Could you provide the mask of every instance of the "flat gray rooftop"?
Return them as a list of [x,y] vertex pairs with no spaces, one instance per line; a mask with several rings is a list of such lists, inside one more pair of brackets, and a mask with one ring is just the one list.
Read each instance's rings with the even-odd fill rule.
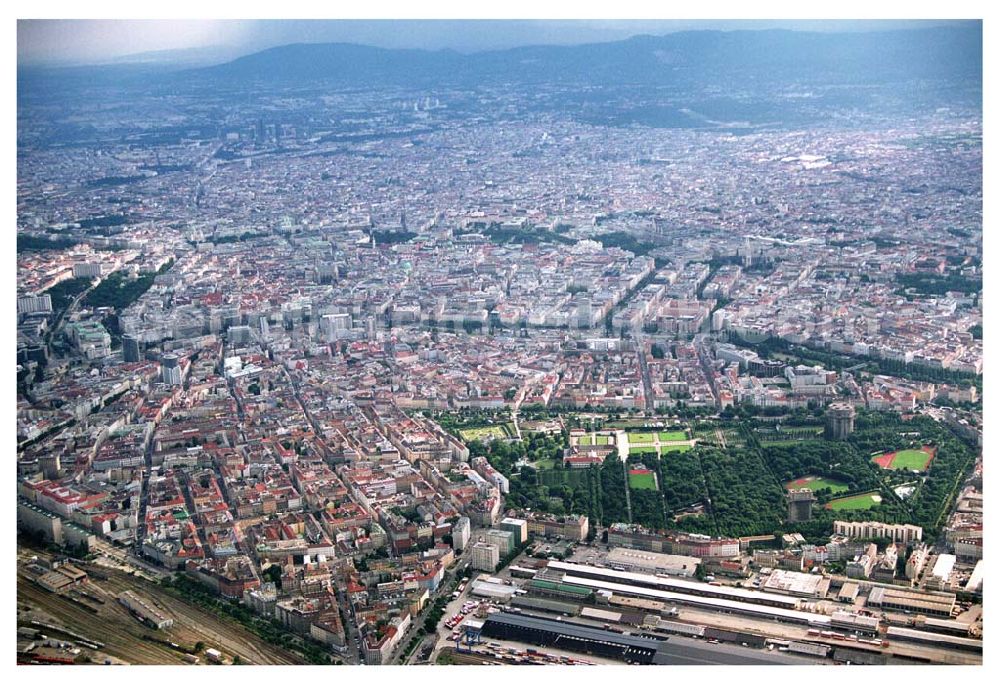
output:
[[653,665],[817,665],[820,661],[814,658],[799,657],[775,651],[765,651],[729,644],[715,644],[680,636],[671,636],[669,640],[661,645],[653,661]]
[[486,624],[493,623],[506,624],[514,626],[544,630],[578,638],[612,643],[627,647],[649,649],[655,651],[662,642],[656,639],[622,634],[568,621],[560,621],[508,613],[493,613],[486,619]]

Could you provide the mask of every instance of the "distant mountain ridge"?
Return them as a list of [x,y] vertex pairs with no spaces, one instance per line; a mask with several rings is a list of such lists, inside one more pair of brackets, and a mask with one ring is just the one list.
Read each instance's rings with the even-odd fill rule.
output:
[[[207,101],[247,103],[250,93],[299,89],[314,95],[324,89],[369,90],[384,88],[430,91],[440,88],[471,92],[482,85],[494,89],[496,96],[522,93],[513,115],[554,114],[592,125],[714,129],[738,133],[777,127],[805,127],[823,123],[838,126],[860,126],[872,121],[932,114],[941,109],[962,117],[982,111],[982,24],[977,22],[949,26],[856,33],[801,32],[785,30],[689,31],[657,36],[642,35],[619,41],[568,46],[541,45],[468,53],[445,50],[395,49],[344,43],[294,44],[271,48],[213,66],[180,68],[157,62],[68,68],[18,67],[18,103],[57,105],[69,98],[114,97],[123,92],[180,94]],[[495,98],[481,108],[474,98],[453,98],[437,117],[510,116],[496,106]]]
[[696,81],[772,81],[776,79],[840,81],[849,84],[879,83],[904,79],[978,79],[982,77],[982,24],[856,33],[814,33],[783,30],[741,31],[687,31],[658,36],[639,36],[620,41],[569,46],[533,46],[466,54],[449,50],[389,49],[345,43],[295,44],[263,50],[220,65],[183,71],[183,77],[209,81],[279,81],[293,82],[319,80],[346,85],[450,85],[559,82],[601,85],[668,85]]

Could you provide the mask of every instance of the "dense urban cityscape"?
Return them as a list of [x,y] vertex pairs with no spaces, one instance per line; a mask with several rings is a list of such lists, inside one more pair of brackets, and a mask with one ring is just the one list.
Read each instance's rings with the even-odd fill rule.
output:
[[[874,34],[801,34],[807,41],[889,46],[885,62],[861,75],[824,64],[815,79],[800,77],[799,34],[691,32],[590,46],[432,57],[358,46],[289,46],[199,68],[20,69],[17,110],[17,661],[26,664],[675,664],[682,665],[983,664],[982,37],[976,24]],[[743,63],[708,80],[685,61],[762,46],[792,55],[777,67]],[[668,82],[614,80],[615,51],[647,53],[680,75]],[[331,63],[357,74],[323,80],[308,71]],[[574,66],[598,48],[606,69]],[[888,64],[897,57],[915,72],[907,78]]]

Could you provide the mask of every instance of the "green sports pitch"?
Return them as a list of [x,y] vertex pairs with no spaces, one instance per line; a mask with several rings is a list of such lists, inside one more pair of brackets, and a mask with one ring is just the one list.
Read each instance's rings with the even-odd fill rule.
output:
[[830,501],[825,507],[835,511],[867,510],[879,504],[882,500],[880,495],[876,492],[869,492],[864,494],[860,494]]
[[823,489],[830,489],[833,494],[837,494],[848,491],[849,487],[844,483],[836,479],[814,476],[806,476],[785,483],[786,489],[798,489],[807,488],[815,491]]
[[645,489],[656,490],[656,485],[655,478],[653,473],[648,471],[629,471],[629,486],[633,489]]
[[934,447],[926,446],[921,449],[909,449],[882,454],[874,457],[873,461],[883,469],[922,471],[926,471],[935,455]]

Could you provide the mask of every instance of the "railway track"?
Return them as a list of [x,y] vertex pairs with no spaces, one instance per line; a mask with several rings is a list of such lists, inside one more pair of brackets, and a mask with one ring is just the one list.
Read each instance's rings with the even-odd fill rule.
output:
[[102,642],[106,644],[101,650],[110,655],[130,663],[141,664],[175,664],[180,662],[179,658],[172,656],[168,650],[157,648],[132,635],[128,630],[115,628],[114,621],[97,619],[92,615],[81,608],[57,595],[46,591],[28,582],[19,581],[18,593],[34,607],[40,608],[43,614],[63,624],[72,631],[79,634],[87,635],[87,639],[95,643]]
[[127,589],[137,592],[164,608],[175,620],[174,626],[161,632],[147,628],[135,620],[126,609],[111,599],[92,607],[66,596],[51,593],[34,584],[28,576],[18,573],[18,602],[28,604],[33,608],[31,618],[41,622],[61,624],[89,641],[106,643],[102,651],[128,662],[139,664],[182,664],[182,653],[146,640],[144,636],[154,635],[161,640],[192,644],[201,641],[222,651],[228,656],[238,655],[244,663],[291,665],[304,663],[297,656],[265,642],[240,626],[170,596],[152,583],[108,569],[106,580],[94,580],[93,593],[112,597]]

